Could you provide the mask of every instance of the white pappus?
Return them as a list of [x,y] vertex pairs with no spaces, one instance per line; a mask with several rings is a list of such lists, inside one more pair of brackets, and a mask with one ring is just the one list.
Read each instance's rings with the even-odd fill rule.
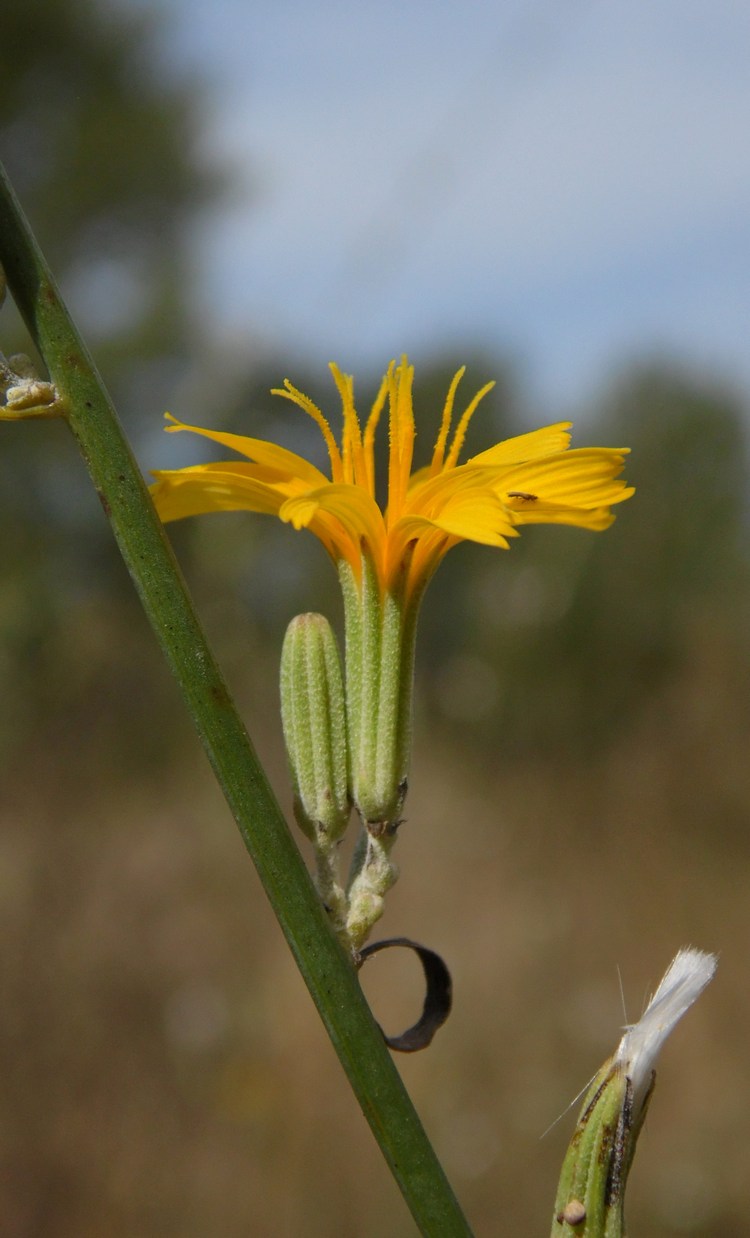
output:
[[696,1000],[713,977],[717,966],[717,955],[690,948],[680,950],[670,965],[642,1016],[635,1024],[628,1026],[617,1048],[614,1059],[623,1069],[632,1086],[634,1106],[636,1111],[651,1086],[652,1074],[657,1057],[664,1043],[678,1022]]

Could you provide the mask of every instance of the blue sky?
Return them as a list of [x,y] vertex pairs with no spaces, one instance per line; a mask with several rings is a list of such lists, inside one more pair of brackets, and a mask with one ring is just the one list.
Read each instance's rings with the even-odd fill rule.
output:
[[210,82],[204,149],[235,176],[233,194],[195,236],[205,306],[221,338],[305,354],[315,363],[335,358],[347,368],[377,369],[405,349],[418,361],[451,344],[457,361],[479,345],[515,358],[532,398],[560,409],[592,396],[606,378],[630,360],[662,352],[698,370],[715,370],[750,391],[750,6],[743,0],[537,0],[383,3],[220,0],[210,7],[195,0],[169,0],[165,51],[177,67],[198,72]]

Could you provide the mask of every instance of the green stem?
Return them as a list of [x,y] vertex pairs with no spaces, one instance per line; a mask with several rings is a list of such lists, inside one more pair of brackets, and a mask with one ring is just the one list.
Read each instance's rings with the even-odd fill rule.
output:
[[24,219],[4,172],[0,169],[0,256],[16,303],[60,393],[65,413],[148,617],[179,684],[201,740],[298,965],[366,1117],[421,1232],[441,1238],[471,1233],[364,999],[351,963],[338,943],[203,634],[170,547],[105,390],[61,300],[49,270]]

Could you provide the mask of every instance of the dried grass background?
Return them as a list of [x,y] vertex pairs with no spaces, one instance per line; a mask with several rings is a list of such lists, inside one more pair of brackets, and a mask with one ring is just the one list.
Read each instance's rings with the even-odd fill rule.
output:
[[[233,825],[132,603],[120,617],[105,606],[77,614],[60,638],[79,647],[66,676],[50,683],[46,720],[9,749],[1,800],[0,863],[2,906],[2,1233],[10,1238],[199,1238],[256,1234],[310,1238],[395,1238],[415,1231],[341,1074]],[[546,1233],[573,1111],[539,1139],[615,1045],[623,1019],[616,966],[634,1019],[676,950],[687,943],[721,953],[717,979],[667,1045],[631,1180],[628,1213],[632,1234],[734,1238],[747,1233],[749,939],[747,703],[738,669],[705,641],[690,670],[589,763],[480,756],[435,733],[420,713],[408,814],[398,845],[403,877],[389,897],[382,935],[407,934],[442,952],[453,971],[456,1009],[430,1049],[398,1064],[478,1235]],[[225,662],[282,801],[287,798],[272,665],[267,657],[257,672],[238,633],[224,644]],[[381,1023],[395,1031],[414,1019],[422,999],[418,966],[390,951],[368,966],[363,981]]]

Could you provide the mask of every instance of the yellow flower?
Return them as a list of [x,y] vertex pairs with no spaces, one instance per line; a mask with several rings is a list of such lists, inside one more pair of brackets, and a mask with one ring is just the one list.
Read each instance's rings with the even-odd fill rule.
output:
[[[413,650],[417,613],[425,586],[445,554],[463,539],[505,549],[523,524],[552,522],[601,531],[613,521],[611,507],[634,493],[620,477],[625,450],[596,448],[569,450],[569,423],[560,423],[506,440],[459,464],[469,420],[493,383],[479,391],[453,426],[453,407],[463,370],[458,371],[450,386],[430,463],[412,473],[415,430],[412,402],[413,370],[405,359],[389,366],[367,420],[361,423],[354,405],[353,378],[330,366],[343,405],[343,429],[340,446],[320,408],[288,381],[275,393],[293,402],[316,422],[324,438],[330,462],[330,478],[303,457],[267,441],[187,426],[170,417],[169,432],[193,431],[238,453],[243,459],[156,472],[151,495],[164,522],[213,511],[246,510],[276,515],[297,529],[307,528],[319,538],[339,568],[344,600],[346,639],[346,711],[351,795],[373,840],[392,840],[405,794],[410,747]],[[389,428],[387,499],[382,509],[377,500],[374,447],[377,426],[387,404]],[[363,872],[380,872],[378,899],[392,878],[384,856],[381,868],[369,853]]]
[[[331,478],[302,457],[267,441],[188,426],[170,417],[169,432],[191,431],[229,448],[250,461],[221,462],[156,472],[152,495],[164,522],[213,511],[246,510],[277,515],[297,529],[307,528],[316,535],[336,562],[346,561],[360,581],[364,552],[384,593],[398,583],[407,600],[420,592],[445,554],[462,539],[504,548],[524,523],[568,524],[599,531],[613,522],[611,507],[634,493],[619,477],[625,451],[590,447],[569,451],[569,423],[563,422],[501,442],[460,464],[459,459],[468,424],[479,402],[493,384],[487,384],[471,401],[451,434],[454,400],[463,369],[455,375],[446,399],[440,431],[428,466],[411,472],[415,430],[412,402],[413,369],[404,358],[399,366],[391,364],[364,426],[354,407],[353,378],[330,366],[344,408],[341,447],[319,408],[288,381],[275,393],[296,404],[318,424],[329,454]],[[389,420],[388,503],[382,511],[377,502],[374,451],[376,429],[387,401]]]

